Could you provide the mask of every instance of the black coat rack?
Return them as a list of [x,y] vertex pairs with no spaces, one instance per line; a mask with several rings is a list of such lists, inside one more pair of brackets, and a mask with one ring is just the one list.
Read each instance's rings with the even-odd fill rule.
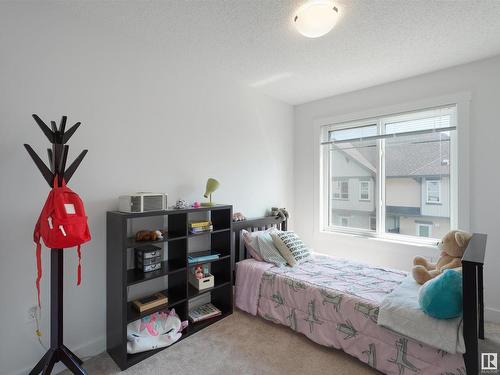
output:
[[[41,374],[50,374],[55,364],[60,361],[75,374],[88,374],[82,366],[82,361],[63,344],[63,249],[51,249],[50,306],[50,348],[33,369],[29,375]],[[82,123],[78,122],[66,131],[67,116],[63,116],[58,128],[55,121],[51,121],[50,129],[36,114],[32,114],[34,119],[52,145],[47,149],[50,168],[46,165],[29,144],[23,144],[26,149],[48,184],[52,188],[56,175],[58,179],[58,185],[62,186],[62,178],[67,184],[89,150],[83,150],[66,170],[66,164],[69,148],[66,144]]]

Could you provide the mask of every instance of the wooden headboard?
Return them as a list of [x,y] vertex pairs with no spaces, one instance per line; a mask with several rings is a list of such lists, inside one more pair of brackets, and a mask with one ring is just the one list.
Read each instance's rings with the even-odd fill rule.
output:
[[273,227],[283,231],[287,230],[287,219],[277,218],[273,216],[269,216],[267,217],[262,217],[250,219],[238,222],[233,222],[234,241],[234,263],[235,263],[248,258],[248,256],[241,233],[242,230],[246,230],[250,232],[269,229]]

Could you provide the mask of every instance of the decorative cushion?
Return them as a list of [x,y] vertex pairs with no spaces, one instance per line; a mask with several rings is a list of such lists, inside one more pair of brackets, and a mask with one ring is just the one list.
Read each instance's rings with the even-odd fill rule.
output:
[[461,315],[462,311],[462,276],[460,272],[452,269],[447,269],[440,275],[428,281],[420,288],[418,296],[419,304],[423,311],[430,316],[439,319],[448,319],[455,318]]
[[312,255],[309,249],[298,236],[296,233],[289,231],[275,231],[270,234],[273,240],[273,242],[283,257],[287,262],[292,267],[305,261],[312,259]]
[[263,261],[263,259],[261,255],[260,254],[257,240],[258,234],[259,232],[249,232],[243,229],[241,233],[244,240],[245,246],[247,250],[251,257],[259,261]]
[[278,232],[275,228],[268,230],[259,232],[257,235],[257,240],[259,252],[264,261],[275,264],[275,265],[280,267],[285,266],[287,262],[282,256],[279,251],[274,244],[271,235],[273,233]]

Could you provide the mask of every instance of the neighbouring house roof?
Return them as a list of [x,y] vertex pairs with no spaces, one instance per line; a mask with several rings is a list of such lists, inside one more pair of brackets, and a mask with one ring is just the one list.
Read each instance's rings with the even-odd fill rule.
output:
[[421,176],[440,176],[449,175],[449,163],[450,157],[449,148],[450,144],[448,136],[437,133],[425,134],[411,137],[404,137],[404,143],[397,139],[386,141],[386,147],[385,151],[386,159],[386,177]]
[[[441,133],[432,133],[413,136],[408,136],[391,139],[386,140],[385,155],[386,167],[386,177],[409,177],[432,176],[445,176],[449,175],[450,145],[449,136]],[[377,156],[372,147],[366,145],[348,144],[343,143],[339,148],[351,158],[357,162],[372,174],[374,174],[377,163]]]

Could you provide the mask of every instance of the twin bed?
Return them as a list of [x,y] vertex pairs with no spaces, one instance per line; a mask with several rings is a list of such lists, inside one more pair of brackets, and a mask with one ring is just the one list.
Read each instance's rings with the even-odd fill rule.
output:
[[460,337],[462,330],[465,344],[465,354],[455,351],[446,351],[400,334],[377,324],[381,304],[385,297],[401,284],[407,276],[406,272],[387,268],[373,267],[358,263],[328,256],[316,255],[314,260],[294,267],[277,267],[271,264],[248,258],[241,234],[242,229],[250,231],[263,230],[273,227],[286,231],[286,221],[270,217],[234,223],[235,241],[236,284],[235,303],[237,307],[249,313],[288,327],[303,334],[319,344],[334,348],[341,349],[377,370],[387,374],[478,374],[478,338],[483,338],[482,269],[487,236],[475,234],[462,260],[464,297],[463,326],[459,331]]

